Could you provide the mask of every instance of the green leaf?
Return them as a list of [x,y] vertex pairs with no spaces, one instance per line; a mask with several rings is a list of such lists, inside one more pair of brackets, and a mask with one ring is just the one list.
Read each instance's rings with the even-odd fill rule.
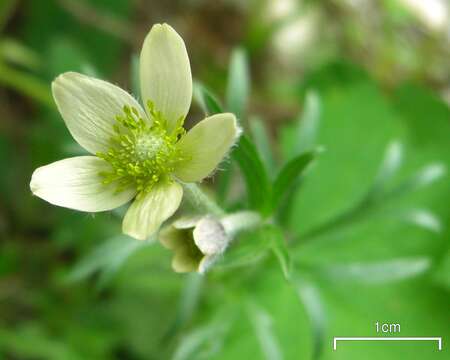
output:
[[250,81],[248,63],[246,52],[241,48],[235,48],[232,53],[230,62],[226,96],[226,100],[227,110],[235,114],[238,118],[242,118],[245,112],[250,89]]
[[41,60],[38,54],[31,49],[20,42],[14,39],[10,38],[3,38],[0,42],[0,58],[7,62],[17,65],[22,66],[30,70],[35,70],[39,68],[41,64]]
[[443,229],[443,225],[439,217],[430,210],[426,209],[418,208],[420,209],[410,209],[400,214],[399,218],[402,220],[415,225],[436,233],[441,233]]
[[338,265],[330,265],[323,268],[317,269],[320,274],[334,283],[349,281],[360,282],[366,284],[373,284],[393,282],[420,275],[429,269],[431,264],[430,258],[426,257],[421,257],[417,258],[411,258],[397,259],[379,262],[367,263],[354,263]]
[[267,215],[269,210],[271,189],[269,178],[260,156],[255,146],[246,135],[242,135],[237,147],[233,151],[231,156],[238,164],[246,184],[248,200],[250,208],[260,211],[263,215]]
[[267,257],[269,248],[267,239],[264,234],[264,230],[260,229],[259,231],[251,231],[239,235],[238,239],[233,241],[233,242],[224,255],[214,266],[214,271],[226,271],[228,270],[246,266],[253,266]]
[[9,354],[15,354],[14,358],[31,359],[41,359],[56,360],[60,359],[75,360],[79,360],[82,358],[78,351],[69,344],[56,336],[38,322],[27,322],[15,327],[14,330],[8,331],[7,328],[0,328],[0,356],[3,360],[3,354],[7,359]]
[[124,235],[121,235],[110,239],[93,249],[93,251],[79,261],[67,276],[66,281],[70,283],[80,281],[97,272],[100,272],[99,285],[100,287],[104,286],[132,254],[142,247],[152,243],[149,241],[139,241]]
[[140,88],[140,78],[139,59],[139,55],[135,53],[131,56],[130,70],[131,80],[132,87],[131,85],[132,93],[136,99],[141,102],[142,101],[141,97]]
[[273,320],[270,314],[260,306],[252,302],[248,303],[248,313],[250,320],[250,322],[257,338],[263,358],[267,360],[280,360],[284,358],[279,342],[274,332],[273,325]]
[[222,107],[216,96],[202,84],[196,81],[194,81],[193,99],[204,112],[206,117],[218,113],[224,112]]
[[285,238],[280,228],[276,226],[272,225],[268,225],[261,229],[262,233],[266,239],[269,247],[277,259],[284,276],[286,279],[290,279],[291,265],[291,261],[286,242]]
[[[224,112],[222,107],[219,101],[215,95],[203,85],[197,81],[194,81],[193,99],[196,104],[201,108],[206,116]],[[226,200],[233,173],[233,169],[230,162],[224,162],[222,165],[222,170],[219,174],[217,184],[217,199],[220,204],[225,205]]]
[[286,240],[281,229],[275,225],[266,225],[254,231],[249,231],[239,237],[227,251],[222,259],[214,266],[214,270],[223,271],[238,267],[248,266],[252,266],[266,258],[269,253],[272,252],[279,264],[285,279],[289,279],[291,268],[291,261],[287,246]]
[[437,267],[433,272],[432,276],[434,281],[448,290],[450,290],[450,249],[448,249],[446,253],[444,255],[440,260]]
[[319,290],[312,280],[302,275],[296,274],[296,278],[294,283],[300,300],[304,306],[308,316],[313,335],[313,349],[312,360],[316,360],[320,359],[325,339],[325,333],[327,325],[326,318],[327,318],[323,300]]
[[373,186],[372,192],[376,194],[385,189],[386,185],[393,177],[398,171],[402,163],[403,153],[403,148],[402,144],[398,141],[392,141],[386,148],[384,157],[377,175],[374,181]]
[[192,359],[205,360],[210,359],[221,351],[226,336],[230,329],[232,323],[233,317],[228,308],[224,309],[211,322],[203,326],[194,329],[182,337],[173,355],[172,360],[188,360]]
[[[367,194],[378,171],[384,149],[393,138],[400,138],[401,127],[388,103],[373,84],[359,82],[355,84],[347,84],[334,90],[322,91],[321,96],[322,110],[320,118],[320,126],[317,136],[317,143],[325,147],[327,151],[321,154],[320,161],[311,170],[301,187],[292,197],[293,201],[293,207],[289,217],[289,223],[293,231],[300,233],[305,233],[337,216],[359,201]],[[289,158],[298,155],[295,148],[285,155]],[[295,130],[293,136],[296,142]],[[370,142],[367,138],[370,133]]]
[[391,194],[400,195],[418,190],[419,189],[430,185],[434,182],[443,177],[447,172],[447,168],[445,164],[440,162],[435,162],[424,166],[424,167],[408,178],[401,184],[391,191]]
[[217,200],[225,209],[227,206],[227,200],[229,192],[232,179],[236,169],[231,162],[225,162],[221,166],[221,170],[222,170],[219,174],[216,187],[216,192]]
[[321,111],[321,101],[317,92],[313,91],[310,91],[306,94],[304,108],[298,119],[296,134],[296,144],[294,152],[299,154],[312,149],[316,145],[318,130],[319,130]]
[[295,185],[298,181],[300,177],[315,158],[317,154],[317,151],[309,151],[297,156],[291,160],[281,169],[274,182],[273,187],[272,205],[272,209],[276,209],[279,205],[284,196],[290,191],[294,190]]
[[177,331],[189,322],[193,316],[198,306],[199,300],[203,286],[204,278],[201,274],[193,273],[189,274],[186,280],[185,285],[180,297],[175,319],[174,322],[167,332],[164,338],[167,339],[171,337],[177,333]]
[[[101,78],[103,77],[92,64],[85,50],[76,40],[69,36],[61,35],[51,41],[48,48],[44,54],[46,59],[45,66],[46,73],[49,78],[53,78],[64,72],[71,71],[81,72],[86,75]],[[85,71],[93,68],[95,72],[91,71]]]
[[46,84],[34,76],[26,72],[15,69],[7,65],[0,61],[0,84],[4,85],[13,89],[24,95],[29,97],[46,106],[53,109],[54,105],[50,92],[50,85]]
[[383,199],[389,197],[403,195],[417,190],[422,187],[426,187],[446,174],[447,170],[445,164],[437,162],[428,164],[414,174],[410,176],[404,181],[393,189],[387,189],[387,184],[394,176],[398,171],[402,161],[403,153],[401,144],[398,142],[393,142],[388,145],[381,167],[367,196],[367,200],[373,201]]
[[251,133],[251,136],[259,152],[269,174],[275,169],[275,162],[269,137],[268,131],[266,127],[266,123],[257,117],[251,117],[249,121],[249,129]]

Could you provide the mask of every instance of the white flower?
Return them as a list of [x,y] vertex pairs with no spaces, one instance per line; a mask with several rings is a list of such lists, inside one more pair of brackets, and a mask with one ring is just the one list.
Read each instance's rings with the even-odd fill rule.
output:
[[129,94],[115,85],[74,72],[65,73],[56,78],[52,85],[53,98],[71,134],[78,143],[93,155],[64,159],[39,168],[33,173],[30,185],[31,191],[39,197],[55,205],[88,212],[98,212],[116,208],[134,199],[123,220],[123,232],[138,239],[145,239],[157,231],[161,224],[177,210],[182,198],[183,190],[179,182],[197,182],[210,175],[239,136],[240,130],[233,114],[227,113],[213,115],[203,120],[186,133],[183,124],[191,103],[192,95],[192,79],[188,55],[182,38],[167,24],[157,24],[152,27],[144,42],[140,58],[140,71],[141,93],[145,109]]

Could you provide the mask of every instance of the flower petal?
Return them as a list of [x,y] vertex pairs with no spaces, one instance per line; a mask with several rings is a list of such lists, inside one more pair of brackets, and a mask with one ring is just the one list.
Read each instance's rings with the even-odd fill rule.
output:
[[166,182],[161,182],[156,185],[149,193],[144,195],[140,198],[135,200],[128,210],[123,221],[122,229],[124,233],[137,239],[144,240],[158,230],[162,223],[174,213],[178,208],[182,198],[183,191],[182,186],[175,182],[170,183]]
[[217,166],[227,153],[238,137],[241,131],[237,124],[235,116],[230,113],[223,113],[214,115],[205,119],[192,128],[177,144],[178,148],[190,159],[179,164],[175,170],[174,174],[183,181],[188,182],[192,182],[199,181],[208,176]]
[[193,272],[198,270],[199,264],[204,256],[200,252],[196,253],[194,248],[185,247],[177,252],[174,256],[171,263],[172,267],[175,272],[180,273]]
[[91,212],[96,212],[109,210],[120,206],[132,199],[135,195],[135,190],[130,188],[117,193],[116,190],[118,184],[113,182],[107,185],[102,184],[103,179],[99,173],[103,171],[109,171],[111,168],[107,162],[99,158],[92,156],[79,156],[58,161],[48,165],[39,168],[34,171],[30,184],[30,188],[33,194],[55,205],[77,210]]
[[159,240],[164,247],[173,251],[174,253],[172,260],[172,267],[175,272],[188,272],[197,271],[200,262],[204,256],[194,243],[192,236],[192,229],[177,229],[173,225],[162,229],[159,233]]
[[184,216],[177,219],[172,223],[172,226],[176,229],[193,229],[200,220],[201,220],[202,216],[200,215],[190,215],[188,216]]
[[95,155],[98,152],[105,152],[109,149],[111,137],[115,135],[112,126],[116,123],[115,116],[124,114],[123,109],[125,105],[135,108],[143,119],[148,119],[138,102],[127,92],[112,84],[104,81],[73,72],[67,72],[57,77],[52,84],[52,92],[57,106],[70,132],[76,141],[87,150]]
[[151,29],[144,41],[140,57],[140,68],[141,96],[145,105],[149,100],[153,102],[156,111],[160,111],[165,120],[168,122],[168,130],[173,130],[177,122],[181,118],[185,118],[189,110],[192,97],[192,78],[189,60],[185,45],[183,40],[172,27],[166,24],[156,24]]

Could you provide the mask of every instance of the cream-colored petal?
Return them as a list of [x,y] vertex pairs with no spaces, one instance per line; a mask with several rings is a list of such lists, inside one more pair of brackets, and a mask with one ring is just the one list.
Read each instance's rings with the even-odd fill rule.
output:
[[184,246],[186,238],[186,231],[177,229],[171,225],[165,227],[161,229],[158,235],[158,238],[161,244],[166,248],[172,250],[176,250],[179,248]]
[[200,215],[190,215],[188,216],[183,216],[175,220],[172,224],[172,226],[176,229],[193,229],[200,220],[201,220],[202,216]]
[[160,111],[167,122],[168,129],[172,130],[179,119],[184,118],[188,113],[192,97],[192,78],[189,60],[185,45],[183,40],[172,27],[166,24],[156,24],[151,29],[144,41],[140,57],[140,70],[141,94],[144,105],[150,100],[154,105],[156,111]]
[[200,263],[203,256],[199,252],[197,253],[193,252],[189,247],[185,247],[179,251],[175,253],[175,254],[172,260],[172,267],[174,271],[180,273],[193,272],[197,271]]
[[74,72],[67,72],[57,77],[52,84],[52,92],[57,106],[70,132],[76,141],[87,150],[93,154],[100,152],[106,152],[110,146],[110,139],[114,134],[113,129],[113,125],[117,123],[115,119],[117,115],[124,115],[123,108],[126,105],[136,109],[143,120],[148,118],[139,104],[130,94],[118,87],[110,83]]
[[55,205],[77,210],[91,212],[95,212],[104,211],[116,208],[124,204],[130,200],[135,196],[135,189],[130,188],[117,193],[117,183],[111,183],[107,185],[102,184],[102,178],[99,172],[110,171],[111,167],[107,162],[99,158],[92,156],[79,156],[58,161],[35,170],[30,183],[30,187],[33,194]]
[[197,271],[198,265],[203,257],[204,256],[194,243],[192,236],[192,229],[177,229],[172,225],[162,229],[159,233],[159,240],[164,247],[173,251],[172,266],[173,270],[177,272],[188,272]]
[[214,115],[205,119],[192,128],[177,144],[182,153],[187,156],[188,160],[181,162],[175,170],[174,174],[183,181],[188,182],[192,182],[199,181],[211,174],[225,156],[238,137],[241,131],[233,114],[228,113]]
[[163,222],[172,215],[178,208],[182,198],[183,190],[180,184],[173,182],[160,182],[147,194],[144,195],[140,198],[135,200],[128,210],[123,221],[122,230],[126,234],[140,240],[144,240],[157,231]]

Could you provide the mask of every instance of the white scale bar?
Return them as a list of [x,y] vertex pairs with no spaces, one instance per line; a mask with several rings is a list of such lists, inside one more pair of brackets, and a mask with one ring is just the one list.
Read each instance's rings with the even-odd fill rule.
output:
[[333,350],[337,350],[337,341],[438,341],[438,350],[441,351],[442,349],[442,337],[334,337],[333,342]]

